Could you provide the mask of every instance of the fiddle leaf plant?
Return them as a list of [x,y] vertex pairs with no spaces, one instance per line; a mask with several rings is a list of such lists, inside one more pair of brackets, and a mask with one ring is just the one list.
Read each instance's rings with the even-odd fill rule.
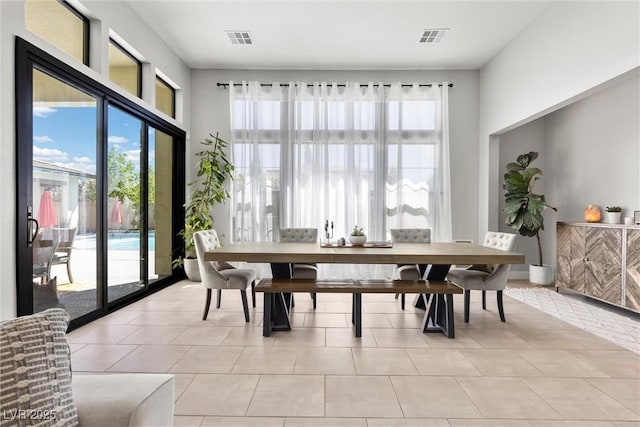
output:
[[538,152],[530,152],[518,156],[516,161],[507,164],[504,176],[503,190],[506,190],[504,212],[506,216],[506,224],[523,236],[536,237],[537,241],[538,267],[543,265],[540,231],[544,229],[543,211],[547,208],[557,211],[557,209],[547,204],[544,195],[534,193],[533,189],[535,184],[543,174],[542,170],[536,167],[530,167],[531,163],[538,157]]
[[[206,147],[194,155],[198,158],[196,178],[187,185],[193,189],[190,195],[190,199],[185,205],[185,226],[179,233],[185,244],[185,258],[195,258],[195,249],[193,238],[195,232],[212,229],[214,224],[211,210],[217,203],[223,203],[231,197],[225,186],[226,179],[233,179],[234,166],[229,161],[226,154],[228,143],[216,134],[211,134],[200,143]],[[181,266],[184,262],[182,255],[173,261],[173,267]]]

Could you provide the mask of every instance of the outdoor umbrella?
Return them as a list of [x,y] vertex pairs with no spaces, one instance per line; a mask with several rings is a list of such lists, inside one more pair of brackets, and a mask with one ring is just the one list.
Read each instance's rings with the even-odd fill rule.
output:
[[111,210],[110,217],[110,223],[112,227],[116,227],[119,229],[121,226],[123,219],[122,205],[118,198],[116,198]]
[[50,190],[45,190],[42,194],[40,199],[40,203],[38,213],[38,222],[40,227],[50,227],[55,226],[57,222],[55,215],[53,203]]

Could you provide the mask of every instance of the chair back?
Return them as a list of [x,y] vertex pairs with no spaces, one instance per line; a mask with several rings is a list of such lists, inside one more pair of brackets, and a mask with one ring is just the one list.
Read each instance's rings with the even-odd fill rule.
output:
[[221,247],[221,246],[216,230],[206,230],[204,231],[195,232],[193,236],[201,279],[204,286],[211,289],[221,289],[226,287],[226,279],[217,269],[215,263],[205,261],[204,256],[205,252]]
[[392,242],[397,243],[431,243],[431,234],[429,228],[403,228],[401,229],[392,229],[390,230]]
[[313,243],[317,243],[317,238],[318,232],[317,228],[280,228],[279,233],[279,242],[292,242]]
[[493,248],[505,251],[513,252],[515,249],[517,241],[517,235],[510,233],[496,232],[488,231],[485,236],[484,246]]

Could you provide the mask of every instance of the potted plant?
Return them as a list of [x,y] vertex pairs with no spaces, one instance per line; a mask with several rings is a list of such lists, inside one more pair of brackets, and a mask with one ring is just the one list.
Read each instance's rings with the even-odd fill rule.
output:
[[357,246],[362,246],[366,242],[367,238],[365,233],[364,233],[362,228],[355,225],[349,237],[349,239],[352,245]]
[[606,220],[605,222],[609,224],[618,224],[621,222],[621,218],[622,208],[618,206],[607,206],[605,210],[605,216]]
[[557,209],[547,204],[544,195],[534,193],[533,188],[536,182],[543,174],[541,169],[529,166],[539,156],[536,151],[518,156],[516,162],[509,163],[506,167],[507,171],[504,175],[503,187],[506,191],[505,195],[506,201],[504,209],[506,216],[506,224],[523,236],[536,237],[538,260],[537,264],[530,265],[530,282],[540,284],[551,284],[551,277],[549,267],[543,264],[542,248],[540,235],[540,231],[544,229],[544,222],[543,213],[546,208]]
[[225,186],[226,179],[232,179],[234,167],[229,161],[226,155],[227,142],[222,139],[217,135],[211,134],[200,143],[206,147],[194,155],[198,158],[197,166],[197,178],[187,184],[193,189],[190,195],[190,199],[185,205],[185,227],[179,233],[184,240],[185,255],[179,257],[172,262],[174,267],[184,266],[185,272],[190,280],[200,281],[199,271],[195,251],[193,236],[195,232],[212,229],[214,224],[211,209],[218,203],[224,203],[230,196]]

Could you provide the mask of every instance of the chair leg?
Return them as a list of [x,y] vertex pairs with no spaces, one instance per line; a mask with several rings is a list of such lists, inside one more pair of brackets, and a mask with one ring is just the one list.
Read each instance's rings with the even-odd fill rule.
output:
[[482,290],[482,306],[483,310],[486,310],[486,290]]
[[398,299],[400,294],[401,293],[396,293],[395,295],[395,299]]
[[70,259],[68,259],[66,263],[67,272],[69,280],[70,283],[74,283],[73,277],[71,272]]
[[499,315],[502,322],[506,322],[504,313],[503,302],[503,291],[498,289],[497,294],[497,299]]
[[311,292],[313,293],[310,293],[312,300],[313,305],[313,309],[315,310],[317,305],[316,296],[316,292]]
[[212,294],[212,290],[210,289],[206,289],[206,302],[202,320],[206,320],[207,318],[210,307],[211,300]]
[[470,300],[470,290],[465,290],[464,293],[464,322],[467,323],[469,322],[469,318]]
[[256,306],[256,302],[255,285],[255,279],[251,284],[252,305],[254,309]]
[[245,318],[245,321],[248,322],[250,321],[248,303],[246,292],[247,291],[243,289],[239,292],[241,292],[241,294],[243,306]]
[[217,297],[216,308],[219,309],[221,305],[221,298],[222,294],[221,293],[221,289],[218,289],[217,292]]
[[401,297],[400,295],[401,301],[401,309],[404,310],[405,310],[405,293],[401,293]]

